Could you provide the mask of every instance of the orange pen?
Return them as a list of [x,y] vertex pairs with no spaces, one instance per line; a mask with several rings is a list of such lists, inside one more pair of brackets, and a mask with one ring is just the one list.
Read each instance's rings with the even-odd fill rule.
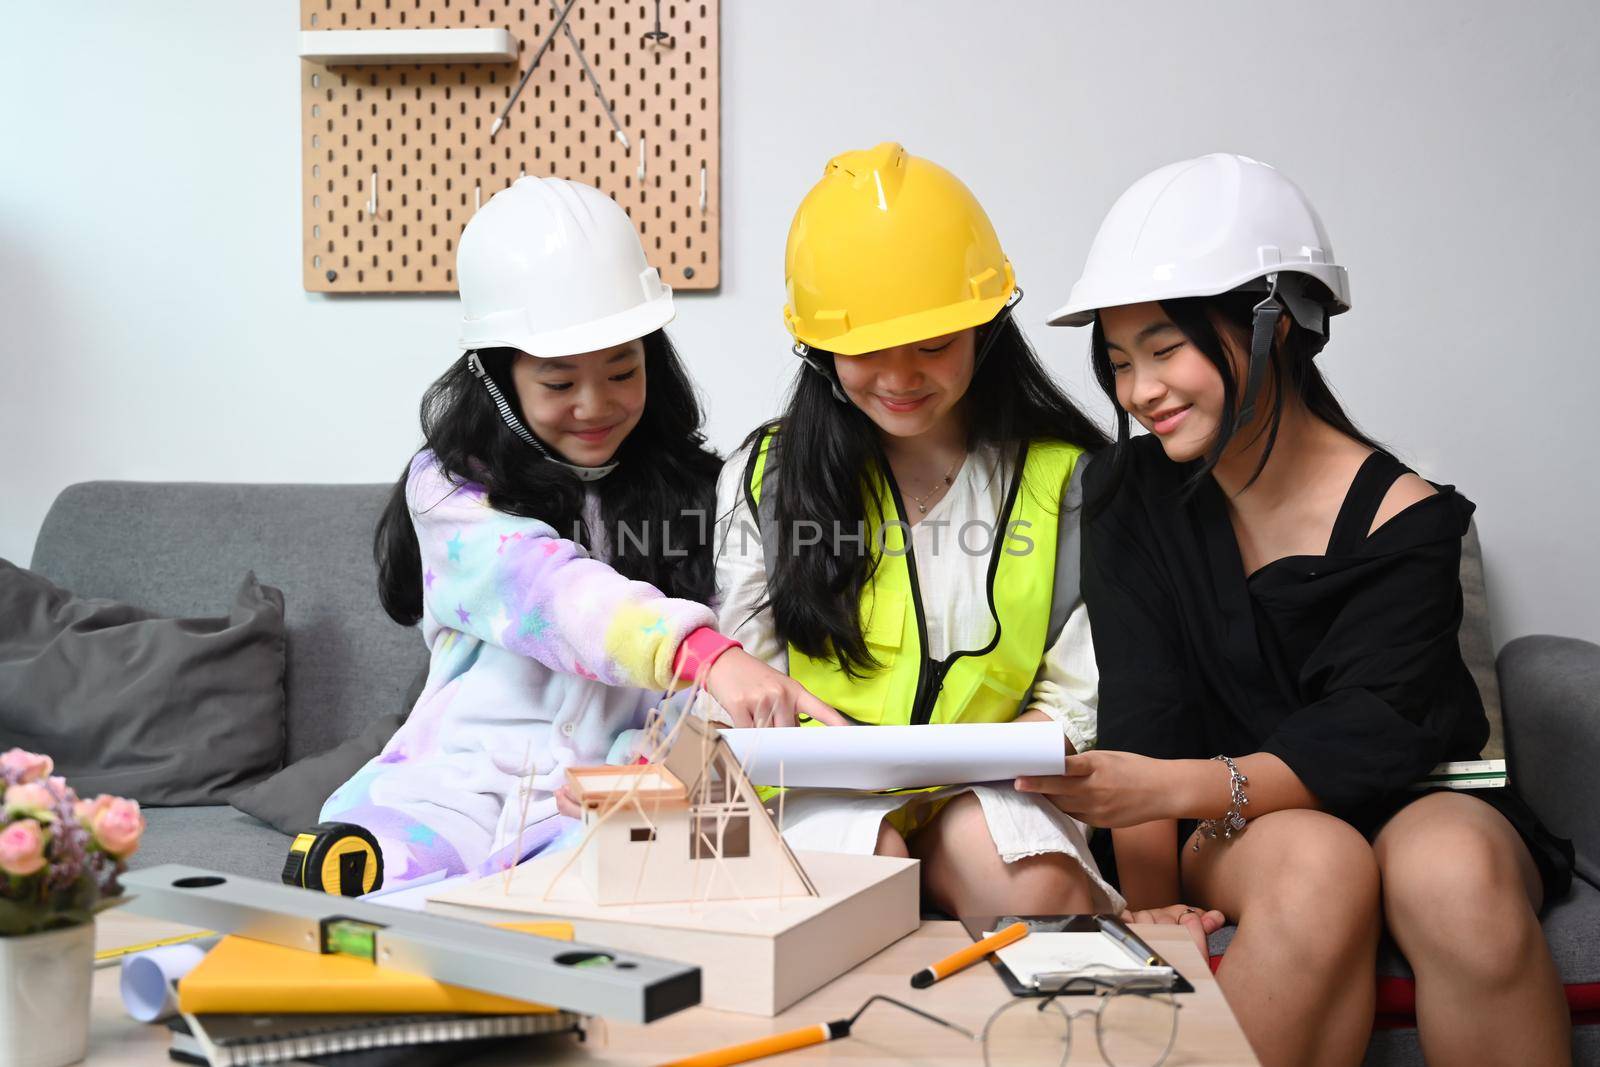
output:
[[990,954],[1019,940],[1028,934],[1029,928],[1025,922],[1016,922],[920,971],[910,979],[913,988],[925,988],[977,962]]

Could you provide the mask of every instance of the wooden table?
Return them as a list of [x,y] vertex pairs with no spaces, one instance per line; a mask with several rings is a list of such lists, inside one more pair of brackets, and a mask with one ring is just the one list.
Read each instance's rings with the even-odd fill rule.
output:
[[[909,988],[911,973],[971,942],[957,922],[925,922],[917,932],[897,942],[774,1019],[694,1008],[646,1026],[599,1022],[587,1041],[538,1064],[648,1067],[701,1051],[851,1015],[874,993],[890,995],[976,1032],[1009,994],[987,963],[976,966],[922,991]],[[1194,984],[1196,992],[1178,997],[1182,1005],[1176,1043],[1166,1067],[1253,1067],[1257,1062],[1203,959],[1185,931],[1175,926],[1138,926],[1135,930]],[[862,1018],[849,1038],[759,1062],[794,1067],[819,1063],[865,1067],[889,1065],[981,1065],[981,1048],[956,1034],[888,1005],[876,1004]],[[95,975],[90,1053],[86,1062],[97,1065],[167,1065],[168,1032],[164,1026],[135,1023],[123,1013],[118,986],[119,967],[104,967]],[[98,941],[101,948],[145,942],[184,931],[182,927],[113,910],[99,918]],[[1071,1064],[1101,1064],[1090,1018],[1075,1021]],[[510,1065],[516,1060],[484,1059],[474,1063]]]

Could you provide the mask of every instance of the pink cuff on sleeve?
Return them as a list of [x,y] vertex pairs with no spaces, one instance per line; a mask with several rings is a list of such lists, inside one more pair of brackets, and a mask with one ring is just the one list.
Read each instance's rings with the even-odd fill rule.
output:
[[677,651],[674,666],[675,675],[693,681],[702,681],[704,675],[722,654],[732,648],[743,648],[741,643],[725,636],[710,627],[700,627],[689,634],[680,644]]

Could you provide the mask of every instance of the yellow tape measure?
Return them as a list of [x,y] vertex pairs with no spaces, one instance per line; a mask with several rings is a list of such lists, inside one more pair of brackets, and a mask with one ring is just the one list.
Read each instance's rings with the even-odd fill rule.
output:
[[282,874],[283,883],[349,897],[364,895],[381,887],[383,878],[383,859],[377,840],[368,830],[358,825],[340,822],[325,822],[297,835],[291,846]]
[[123,957],[148,951],[157,948],[185,943],[209,937],[217,936],[215,931],[199,930],[195,932],[112,948],[95,951],[96,966],[120,961]]

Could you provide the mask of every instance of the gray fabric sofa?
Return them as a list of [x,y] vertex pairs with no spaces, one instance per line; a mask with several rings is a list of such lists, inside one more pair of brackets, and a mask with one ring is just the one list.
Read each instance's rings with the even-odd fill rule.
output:
[[[97,482],[68,486],[54,502],[41,527],[30,568],[78,595],[111,598],[179,617],[215,615],[246,570],[284,593],[287,637],[287,763],[321,752],[356,734],[373,718],[400,711],[407,687],[428,659],[419,632],[393,624],[378,603],[371,549],[374,526],[390,489],[381,485],[263,485]],[[227,805],[146,809],[148,831],[133,866],[178,862],[275,880],[279,877],[290,838]]]
[[[371,554],[372,529],[390,487],[379,485],[261,485],[97,482],[70,486],[59,495],[42,525],[31,568],[79,595],[114,598],[172,615],[213,614],[247,569],[284,592],[288,635],[287,761],[318,753],[358,733],[373,718],[399,710],[407,687],[427,658],[419,634],[390,622],[377,603]],[[1577,1063],[1600,1063],[1600,818],[1600,780],[1600,645],[1542,635],[1512,641],[1494,659],[1489,640],[1482,572],[1474,534],[1466,549],[1462,577],[1468,607],[1461,641],[1498,729],[1502,705],[1506,755],[1523,795],[1555,831],[1574,840],[1579,858],[1573,893],[1547,910],[1545,930],[1574,1003],[1590,1005],[1573,1043]],[[271,879],[277,878],[290,839],[230,806],[148,809],[149,829],[134,866],[179,862]],[[1403,1025],[1377,1031],[1367,1059],[1372,1064],[1421,1063],[1414,1030]],[[1380,974],[1408,979],[1406,964],[1390,947],[1380,962]],[[1232,932],[1224,929],[1213,939],[1213,954],[1224,950]]]

